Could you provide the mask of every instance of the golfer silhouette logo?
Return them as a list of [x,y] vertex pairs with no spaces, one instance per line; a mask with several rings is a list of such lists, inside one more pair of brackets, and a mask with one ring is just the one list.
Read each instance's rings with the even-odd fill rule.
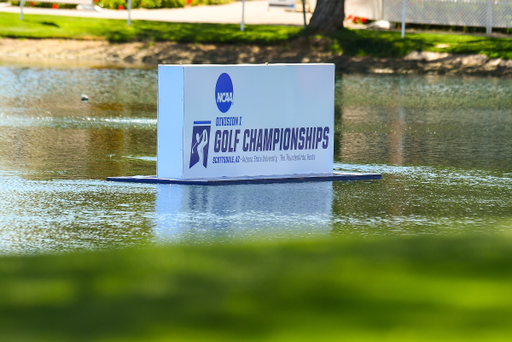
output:
[[192,134],[192,140],[191,149],[189,169],[190,168],[197,164],[203,165],[204,168],[207,168],[208,157],[209,141],[210,133],[211,121],[195,121]]

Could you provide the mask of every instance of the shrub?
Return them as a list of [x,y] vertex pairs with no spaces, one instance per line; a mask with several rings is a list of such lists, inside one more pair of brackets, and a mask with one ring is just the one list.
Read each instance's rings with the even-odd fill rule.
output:
[[[200,5],[214,5],[230,3],[236,0],[132,0],[132,8],[144,8],[148,9],[167,8],[181,8],[187,5],[195,6]],[[127,0],[94,0],[94,4],[102,8],[111,9],[117,9],[121,6],[125,9],[128,7]],[[24,6],[40,7],[51,8],[54,3],[46,3],[25,1]],[[68,4],[58,3],[58,8],[75,8],[76,4]],[[20,1],[11,1],[11,4],[15,6],[19,6]]]
[[[233,2],[235,0],[194,0],[190,1],[184,0],[132,0],[132,8],[145,8],[149,9],[162,8],[181,8],[187,5],[195,6],[198,5],[209,5],[224,4]],[[124,6],[122,7],[127,8],[127,0],[98,0],[97,5],[103,8],[112,9],[117,9],[119,5]]]
[[162,0],[162,4],[161,8],[178,8],[185,7],[186,3],[186,0]]
[[[34,7],[47,8],[51,8],[56,4],[58,4],[58,8],[67,9],[72,9],[76,8],[76,4],[66,4],[60,3],[44,2],[28,1],[24,1],[24,7]],[[11,5],[15,6],[19,6],[20,5],[20,1],[10,1]]]

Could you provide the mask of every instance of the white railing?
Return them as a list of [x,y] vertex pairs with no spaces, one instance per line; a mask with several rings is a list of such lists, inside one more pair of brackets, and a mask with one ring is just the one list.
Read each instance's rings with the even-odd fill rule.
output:
[[[491,33],[493,27],[500,28],[508,28],[512,27],[512,0],[345,0],[346,15],[364,16],[368,19],[379,20],[383,19],[393,22],[401,22],[405,19],[405,23],[428,24],[458,26],[466,26],[487,27],[487,33]],[[405,18],[403,18],[403,13],[405,3]]]

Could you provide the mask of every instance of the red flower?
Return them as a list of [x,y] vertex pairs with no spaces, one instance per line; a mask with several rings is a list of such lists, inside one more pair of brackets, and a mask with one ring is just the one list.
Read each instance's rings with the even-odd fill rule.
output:
[[34,6],[36,4],[34,2],[30,2],[30,6]]
[[360,19],[361,23],[364,23],[362,24],[366,23],[367,19],[363,17],[361,18]]
[[98,2],[100,0],[94,0],[94,2]]
[[192,0],[187,0],[186,3],[190,5],[191,3],[192,5]]
[[358,18],[354,16],[352,20],[353,23],[356,23],[358,19]]
[[124,7],[121,5],[119,5],[118,8],[118,10],[124,10]]
[[352,15],[349,15],[347,18],[347,20],[350,20],[352,17]]
[[54,9],[58,9],[58,4],[53,4],[52,7]]

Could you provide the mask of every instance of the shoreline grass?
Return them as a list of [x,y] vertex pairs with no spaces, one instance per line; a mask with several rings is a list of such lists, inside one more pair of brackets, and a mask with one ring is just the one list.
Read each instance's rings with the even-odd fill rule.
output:
[[347,30],[349,29],[342,29],[332,36],[339,47],[340,51],[350,56],[368,56],[385,58],[388,57],[403,57],[414,50],[419,51],[444,52],[454,54],[482,54],[486,55],[490,58],[495,58],[512,59],[512,39],[483,36],[478,36],[461,34],[439,33],[408,33],[403,40],[399,31]]
[[253,243],[204,246],[167,246],[136,250],[101,251],[42,256],[9,256],[0,258],[0,339],[4,341],[152,341],[176,340],[227,341],[255,340],[276,341],[325,341],[344,340],[367,341],[505,341],[512,331],[512,301],[510,265],[512,261],[512,240],[507,237],[477,236],[473,237],[436,237],[345,240],[341,238],[311,241]]
[[[311,43],[310,49],[322,49],[347,56],[368,56],[380,58],[400,58],[415,50],[423,51],[444,52],[455,54],[484,54],[491,58],[512,59],[512,39],[483,36],[443,33],[408,33],[403,40],[399,32],[391,31],[358,30],[342,29],[331,35],[320,35],[313,32],[304,32],[301,27],[287,26],[247,25],[245,31],[241,33],[239,25],[229,24],[180,23],[134,20],[129,28],[125,20],[33,15],[25,15],[25,21],[20,21],[17,14],[9,13],[0,13],[0,37],[37,39],[50,38],[58,39],[105,40],[115,43],[145,41],[170,41],[191,43],[282,45],[290,45],[296,38],[309,39]],[[320,47],[315,47],[315,41],[324,40]]]
[[257,43],[266,44],[282,42],[294,38],[301,32],[301,28],[289,26],[247,25],[244,32],[240,32],[240,25],[233,24],[181,23],[133,20],[131,26],[127,26],[126,20],[89,18],[40,15],[25,15],[21,22],[18,15],[9,13],[0,13],[0,37],[13,38],[26,38],[41,39],[46,38],[92,40],[107,40],[114,43],[137,41],[165,41],[211,43]]

